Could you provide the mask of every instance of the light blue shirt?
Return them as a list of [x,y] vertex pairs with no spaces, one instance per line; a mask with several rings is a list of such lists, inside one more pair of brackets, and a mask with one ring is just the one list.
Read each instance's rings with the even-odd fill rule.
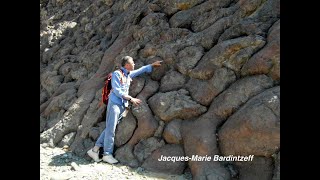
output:
[[128,95],[129,91],[129,89],[132,79],[133,78],[142,74],[146,72],[150,73],[151,71],[152,73],[152,66],[150,65],[146,65],[136,70],[132,71],[129,73],[125,68],[121,67],[122,72],[123,70],[123,74],[118,70],[117,70],[113,72],[111,81],[112,87],[113,88],[111,93],[109,99],[110,100],[115,103],[121,105],[127,105],[128,103],[128,101],[122,97],[124,96],[122,95]]

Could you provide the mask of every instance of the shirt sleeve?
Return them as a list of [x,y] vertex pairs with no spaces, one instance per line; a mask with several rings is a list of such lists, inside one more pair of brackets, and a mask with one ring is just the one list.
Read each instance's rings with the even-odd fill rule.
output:
[[126,94],[123,90],[122,92],[121,86],[121,84],[120,80],[122,75],[119,73],[121,72],[115,71],[113,74],[111,81],[111,86],[112,84],[113,91],[117,97],[118,96],[120,98],[124,97],[122,96]]
[[133,78],[140,75],[141,74],[146,72],[150,73],[148,72],[152,72],[152,70],[153,70],[151,65],[149,64],[150,65],[143,66],[140,68],[136,70],[130,72],[130,77]]

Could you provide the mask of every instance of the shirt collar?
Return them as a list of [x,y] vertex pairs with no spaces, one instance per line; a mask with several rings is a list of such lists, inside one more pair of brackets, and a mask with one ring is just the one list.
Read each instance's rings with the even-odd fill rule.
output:
[[131,73],[128,71],[128,70],[123,67],[121,67],[121,69],[126,77],[127,76]]

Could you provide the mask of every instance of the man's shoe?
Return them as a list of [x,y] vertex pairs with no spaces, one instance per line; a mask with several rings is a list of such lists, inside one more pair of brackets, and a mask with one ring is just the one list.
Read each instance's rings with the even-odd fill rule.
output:
[[91,148],[88,152],[87,150],[87,154],[96,162],[99,162],[103,160],[99,158],[99,153],[98,152],[94,152]]
[[103,161],[109,163],[109,164],[113,164],[118,163],[118,159],[117,161],[111,154],[107,155],[104,155],[102,159]]

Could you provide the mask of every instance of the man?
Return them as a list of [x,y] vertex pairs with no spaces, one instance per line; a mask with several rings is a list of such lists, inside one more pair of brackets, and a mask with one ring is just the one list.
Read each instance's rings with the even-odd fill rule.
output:
[[[161,61],[157,61],[151,64],[142,67],[136,70],[133,69],[135,65],[132,57],[128,56],[122,57],[121,70],[117,70],[113,72],[111,82],[113,88],[109,98],[106,115],[106,127],[96,142],[94,147],[87,152],[87,153],[94,161],[98,162],[102,161],[112,164],[119,162],[112,156],[114,145],[115,130],[118,122],[122,117],[123,113],[128,106],[129,102],[136,106],[137,106],[141,103],[141,99],[131,97],[129,94],[129,90],[130,84],[133,78],[143,73],[152,71],[153,67],[157,67],[161,66]],[[102,159],[99,158],[99,150],[102,146],[104,150]]]

